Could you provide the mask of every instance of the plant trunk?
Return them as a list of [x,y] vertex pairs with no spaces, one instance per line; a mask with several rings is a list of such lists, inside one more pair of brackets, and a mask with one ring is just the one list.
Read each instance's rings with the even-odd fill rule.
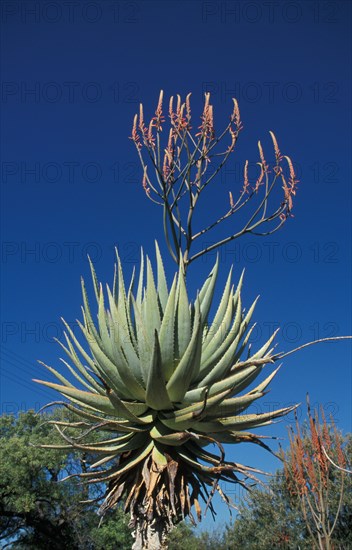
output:
[[136,520],[136,525],[133,534],[135,541],[132,547],[132,550],[167,550],[168,546],[167,540],[170,530],[170,526],[159,518],[155,519],[148,523],[144,518]]

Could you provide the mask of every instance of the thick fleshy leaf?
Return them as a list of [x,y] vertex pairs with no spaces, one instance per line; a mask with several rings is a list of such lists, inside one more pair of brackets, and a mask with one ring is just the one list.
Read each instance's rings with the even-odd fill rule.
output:
[[[155,474],[158,474],[159,472],[167,467],[167,457],[166,457],[164,452],[165,450],[164,446],[160,444],[156,441],[154,441],[154,446],[152,452],[152,457],[153,461],[158,467],[158,472],[155,472]],[[149,494],[151,495],[154,488],[152,483],[149,488]],[[156,475],[155,477],[158,479],[155,479],[155,485],[159,479]]]
[[208,375],[203,378],[199,384],[202,386],[208,386],[212,385],[215,381],[223,379],[227,374],[233,363],[236,351],[238,347],[241,336],[241,333],[239,333],[236,338],[225,352],[221,358],[208,374]]
[[123,353],[130,368],[135,378],[140,382],[142,381],[142,376],[138,354],[134,347],[128,327],[127,317],[123,314],[121,316],[121,308],[118,308],[112,295],[109,288],[107,290],[112,324],[110,328],[110,332],[112,341],[112,352],[116,357],[117,361],[120,353]]
[[230,294],[232,290],[231,282],[232,274],[232,265],[230,270],[225,286],[219,306],[212,322],[210,326],[207,330],[207,332],[203,342],[203,349],[204,351],[211,340],[212,340],[219,329],[223,324],[224,318],[229,306],[229,302],[231,302],[231,309],[232,311],[233,302],[230,298]]
[[263,381],[255,388],[249,392],[250,394],[260,392],[264,392],[267,387],[272,380],[280,369],[282,367],[280,366],[279,366]]
[[[210,343],[202,356],[202,363],[200,371],[200,377],[204,378],[208,374],[223,355],[229,348],[239,335],[241,327],[242,306],[240,297],[239,297],[235,315],[230,329],[223,340],[218,341],[215,339]],[[203,385],[201,379],[198,385]]]
[[93,335],[89,335],[83,326],[82,329],[89,343],[91,351],[95,359],[96,364],[102,378],[107,381],[109,385],[120,397],[129,398],[133,398],[133,393],[128,389],[123,380],[122,380],[117,368],[102,349],[97,341],[95,341]]
[[[88,444],[84,444],[71,439],[61,432],[61,433],[66,440],[70,442],[70,447],[72,448],[99,455],[109,455],[113,453],[115,456],[124,452],[135,450],[146,444],[148,440],[147,433],[129,434],[128,439],[117,444],[113,444],[108,441],[106,441],[104,445]],[[45,445],[46,448],[60,448],[60,446]]]
[[223,400],[220,405],[215,406],[211,408],[207,411],[206,419],[220,419],[223,417],[231,415],[237,415],[241,412],[248,408],[253,402],[265,394],[262,392],[252,392],[254,393],[249,393],[243,396],[236,397]]
[[92,316],[87,292],[83,278],[81,278],[81,284],[83,300],[83,306],[85,322],[87,328],[98,340],[99,336],[98,332],[96,329]]
[[217,278],[219,263],[219,256],[217,255],[216,263],[199,293],[200,308],[202,319],[203,325],[207,322],[208,316],[212,302],[213,297]]
[[[209,397],[230,389],[234,392],[237,392],[237,389],[243,380],[246,380],[249,375],[254,372],[259,370],[259,367],[255,366],[249,366],[239,370],[239,372],[236,372],[219,381],[212,384],[209,389]],[[192,390],[186,394],[185,399],[193,399],[196,391],[203,388],[197,388],[197,390]]]
[[190,310],[186,287],[184,276],[182,272],[182,266],[180,266],[178,277],[177,300],[177,313],[176,336],[176,360],[181,358],[184,354],[191,339],[191,319]]
[[[55,340],[62,348],[73,363],[81,375],[85,378],[86,382],[80,380],[80,379],[77,373],[75,375],[77,379],[81,381],[82,384],[89,388],[89,390],[92,385],[98,393],[104,394],[105,390],[90,373],[88,368],[83,365],[78,356],[66,332],[64,332],[64,336],[68,347],[66,347],[63,343],[56,339]],[[63,362],[67,365],[65,361]]]
[[103,413],[114,416],[119,417],[121,416],[121,411],[117,411],[108,398],[104,396],[90,392],[86,392],[78,389],[64,386],[58,384],[40,380],[33,380],[36,382],[58,391],[66,397],[75,399],[79,403],[86,404]]
[[220,422],[226,429],[233,430],[244,429],[244,430],[258,426],[265,422],[281,417],[293,411],[297,406],[292,406],[275,410],[267,413],[253,414],[234,416],[223,418],[221,418]]
[[98,314],[98,320],[99,332],[100,338],[107,352],[111,353],[111,340],[108,328],[107,319],[105,308],[104,295],[102,285],[100,285],[99,290]]
[[164,445],[169,446],[178,446],[182,445],[191,438],[192,438],[192,434],[186,431],[182,432],[176,432],[167,428],[165,425],[160,423],[156,426],[154,426],[150,433],[151,437],[156,441]]
[[143,296],[143,290],[144,270],[144,257],[143,250],[141,247],[141,254],[140,267],[137,292],[136,299],[139,308],[141,308]]
[[[88,367],[91,369],[94,374],[99,375],[99,372],[96,365],[93,360],[84,349],[68,324],[64,319],[61,319],[65,326],[67,330],[69,336],[79,352],[87,363]],[[70,346],[69,339],[65,332],[64,334],[69,346]],[[84,334],[84,332],[82,329],[82,324],[77,320],[78,325],[81,329]]]
[[147,333],[149,341],[153,342],[155,330],[160,330],[161,318],[159,306],[159,302],[152,269],[150,261],[147,256],[147,284],[144,299],[142,305],[142,314],[144,321],[145,329]]
[[268,350],[270,346],[275,338],[277,333],[278,333],[279,329],[277,329],[268,340],[256,353],[251,356],[251,360],[254,360],[261,359],[265,354]]
[[148,378],[148,371],[150,362],[150,358],[153,350],[153,340],[150,340],[145,325],[141,312],[136,301],[132,296],[132,301],[136,328],[136,332],[138,336],[138,355],[139,367],[142,377],[143,381],[143,385],[146,385]]
[[163,413],[164,418],[181,418],[185,416],[187,420],[187,418],[198,418],[204,415],[208,409],[210,409],[216,405],[220,404],[229,394],[229,390],[228,390],[208,398],[205,394],[203,401],[196,402],[191,405],[187,406],[183,402],[181,407],[176,410],[167,413]]
[[94,266],[89,256],[88,255],[88,259],[90,267],[93,285],[94,290],[97,303],[99,303],[99,284],[97,276],[95,271]]
[[182,400],[192,379],[196,376],[199,369],[201,341],[201,331],[202,327],[199,301],[197,299],[195,310],[195,316],[192,336],[188,346],[167,384],[167,390],[171,400],[175,402],[183,401]]
[[[56,370],[53,368],[47,365],[43,362],[42,361],[38,361],[39,363],[47,369],[63,384],[68,387],[74,387],[72,383],[70,382],[62,375]],[[92,388],[89,389],[92,390]]]
[[[66,367],[76,379],[81,384],[87,389],[90,391],[93,391],[97,388],[91,384],[87,383],[85,379],[80,376],[71,365],[64,360],[65,359],[60,358],[60,360]],[[97,392],[99,393],[104,394],[104,390]]]
[[174,370],[175,364],[175,330],[176,308],[176,294],[177,280],[175,276],[165,307],[164,313],[160,329],[159,338],[160,347],[164,377],[166,381],[169,380]]
[[[87,419],[94,423],[98,422],[101,426],[101,428],[107,431],[112,431],[120,433],[124,433],[141,432],[148,430],[148,425],[138,425],[138,427],[134,424],[127,420],[113,419],[107,419],[92,412],[93,409],[87,410],[80,408],[74,406],[74,405],[65,402],[61,403],[69,410],[78,416],[82,418]],[[82,407],[82,403],[80,406]]]
[[173,408],[166,388],[166,383],[163,370],[160,349],[157,332],[155,330],[154,346],[150,364],[146,389],[146,402],[153,410],[168,410]]
[[[207,335],[208,339],[207,341],[203,343],[203,347],[202,356],[204,361],[213,354],[214,350],[216,350],[224,341],[227,336],[232,323],[234,310],[233,305],[233,293],[231,288],[227,300],[227,305],[226,309],[224,313],[221,317],[221,321],[212,324]],[[206,349],[210,347],[212,348],[209,351]]]

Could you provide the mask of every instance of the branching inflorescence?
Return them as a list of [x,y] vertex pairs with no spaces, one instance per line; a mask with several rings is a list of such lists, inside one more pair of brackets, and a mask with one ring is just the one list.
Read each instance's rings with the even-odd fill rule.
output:
[[[242,186],[237,199],[229,191],[229,206],[224,214],[199,230],[194,231],[194,211],[202,193],[214,180],[234,152],[240,132],[243,128],[237,101],[233,99],[233,109],[228,124],[220,134],[215,133],[213,107],[210,103],[210,93],[206,93],[200,125],[192,132],[191,94],[187,95],[184,103],[178,94],[176,99],[170,97],[167,124],[163,109],[163,91],[161,91],[155,114],[147,125],[145,121],[142,103],[138,114],[134,118],[131,138],[135,144],[143,170],[142,184],[146,194],[150,200],[163,208],[163,221],[165,237],[168,249],[174,260],[178,263],[182,254],[185,270],[190,263],[204,254],[248,233],[261,236],[270,235],[279,229],[291,214],[298,181],[290,157],[281,154],[274,132],[270,132],[275,152],[275,161],[272,167],[266,162],[262,146],[259,140],[258,145],[260,159],[257,163],[260,171],[256,181],[250,182],[248,174],[249,160],[245,161]],[[240,229],[220,240],[193,253],[191,249],[196,240],[245,207],[257,197],[247,220]],[[269,204],[269,198],[278,182],[282,182],[283,196],[280,205],[273,208]],[[169,125],[167,144],[162,138],[162,130]],[[283,168],[283,160],[287,163],[289,176],[285,176]]]

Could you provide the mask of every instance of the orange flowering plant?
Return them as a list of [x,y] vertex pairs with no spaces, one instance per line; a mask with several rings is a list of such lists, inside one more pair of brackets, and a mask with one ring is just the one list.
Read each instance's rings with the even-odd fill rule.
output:
[[[322,550],[329,550],[333,548],[332,538],[343,503],[344,489],[344,477],[348,471],[345,466],[347,461],[344,449],[342,435],[337,429],[333,419],[327,420],[321,408],[321,422],[317,411],[312,411],[307,397],[308,409],[308,424],[302,431],[296,417],[296,430],[290,429],[289,433],[290,445],[286,461],[283,451],[281,457],[284,461],[284,471],[288,489],[293,498],[298,501],[308,531],[312,539],[313,547]],[[339,480],[340,493],[338,500],[333,507],[330,496],[332,490],[332,485],[336,485]]]

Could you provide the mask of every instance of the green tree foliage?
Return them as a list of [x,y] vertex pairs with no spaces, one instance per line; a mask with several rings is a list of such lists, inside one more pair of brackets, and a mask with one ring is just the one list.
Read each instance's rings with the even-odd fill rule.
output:
[[[116,548],[127,549],[131,547],[132,541],[124,514],[120,509],[106,515],[99,530],[98,527],[100,519],[96,513],[97,505],[92,505],[84,508],[80,501],[89,497],[99,497],[103,488],[96,487],[88,496],[88,490],[73,478],[63,483],[57,482],[65,476],[84,471],[86,467],[85,457],[61,450],[43,449],[34,446],[38,443],[54,443],[56,437],[50,425],[43,424],[43,420],[67,419],[67,413],[63,411],[48,415],[36,415],[30,411],[17,416],[5,415],[0,418],[0,546],[4,547],[39,550],[50,544],[52,550],[64,548],[72,550],[84,548],[88,550]],[[57,440],[61,442],[58,433]]]
[[211,532],[204,531],[198,534],[196,534],[193,527],[188,523],[182,522],[172,531],[169,540],[168,550],[226,550],[225,533],[218,529]]

